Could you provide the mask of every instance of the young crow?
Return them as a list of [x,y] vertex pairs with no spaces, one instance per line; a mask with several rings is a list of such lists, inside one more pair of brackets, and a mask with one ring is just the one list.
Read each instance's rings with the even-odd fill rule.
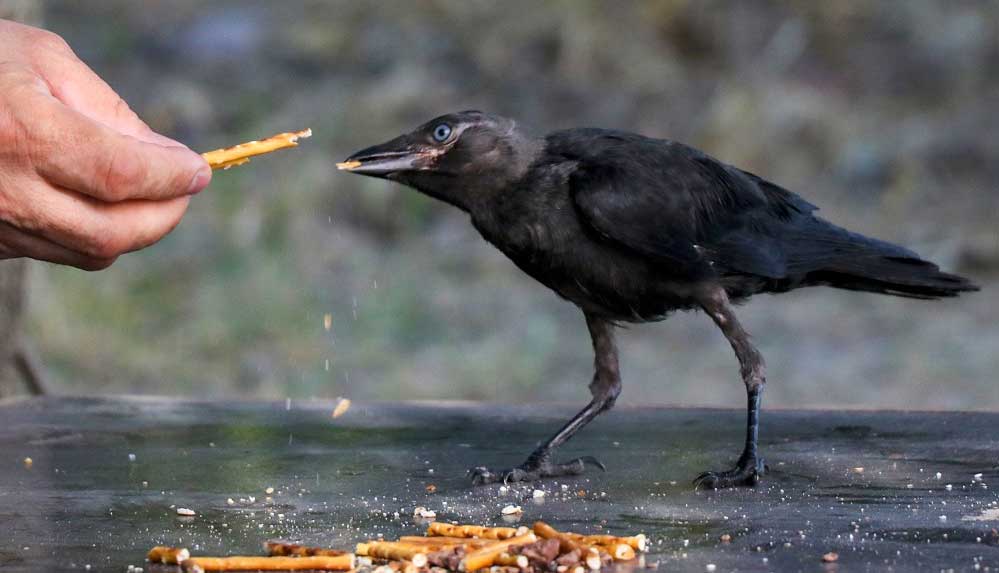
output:
[[764,361],[736,316],[732,305],[759,293],[779,293],[806,286],[825,286],[921,299],[936,299],[978,289],[968,279],[947,273],[903,247],[853,233],[813,215],[816,207],[788,190],[682,144],[620,131],[586,128],[559,131],[537,139],[522,132],[514,121],[475,110],[440,116],[412,132],[353,154],[338,168],[401,183],[466,211],[476,229],[522,270],[583,310],[595,353],[595,373],[589,386],[593,400],[516,468],[497,472],[480,466],[472,471],[474,483],[521,481],[582,473],[587,462],[604,467],[591,456],[557,464],[551,453],[602,412],[611,409],[622,388],[613,328],[619,323],[659,321],[675,310],[703,309],[733,347],[748,395],[748,420],[745,448],[732,470],[701,473],[695,486],[715,488],[757,484],[766,467],[757,449],[760,402],[766,376]]

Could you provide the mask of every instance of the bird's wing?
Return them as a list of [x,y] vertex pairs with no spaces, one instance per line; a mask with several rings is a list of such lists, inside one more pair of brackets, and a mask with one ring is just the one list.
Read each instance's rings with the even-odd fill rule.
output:
[[753,175],[726,165],[692,148],[677,143],[643,139],[622,140],[617,144],[591,146],[597,150],[577,158],[577,168],[569,177],[572,198],[582,221],[600,236],[640,255],[662,262],[691,277],[733,273],[752,274],[769,278],[784,277],[786,270],[775,227],[816,209],[801,198]]

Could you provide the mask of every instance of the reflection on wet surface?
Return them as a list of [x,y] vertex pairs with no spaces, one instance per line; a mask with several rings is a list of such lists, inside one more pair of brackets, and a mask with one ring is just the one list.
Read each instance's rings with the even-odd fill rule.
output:
[[[741,447],[743,412],[699,409],[619,409],[596,422],[563,449],[562,456],[595,455],[608,465],[608,472],[536,484],[471,488],[464,472],[474,465],[506,467],[517,463],[572,412],[566,407],[429,404],[356,404],[336,421],[330,417],[335,403],[221,404],[149,399],[46,399],[12,402],[0,407],[0,521],[4,528],[0,567],[3,571],[124,570],[130,565],[144,567],[144,553],[155,544],[180,545],[202,554],[260,553],[263,540],[279,538],[346,549],[367,538],[418,534],[425,528],[411,517],[417,505],[434,510],[441,520],[503,525],[500,508],[513,503],[524,509],[520,524],[539,519],[578,532],[646,533],[653,543],[644,565],[666,571],[704,571],[713,563],[716,571],[915,570],[999,570],[999,414],[764,412],[762,446],[772,471],[757,490],[694,492],[689,483],[700,471],[730,466]],[[837,552],[836,563],[822,563],[822,554]],[[178,516],[177,508],[193,509],[194,517]],[[536,487],[546,492],[540,499],[531,494]]]

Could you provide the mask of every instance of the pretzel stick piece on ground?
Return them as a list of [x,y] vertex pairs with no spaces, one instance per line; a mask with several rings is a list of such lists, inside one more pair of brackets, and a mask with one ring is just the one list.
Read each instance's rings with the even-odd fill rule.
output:
[[185,548],[178,548],[163,546],[156,546],[148,552],[147,559],[152,563],[159,563],[171,565],[176,565],[181,563],[190,557],[189,551]]
[[347,551],[338,550],[294,544],[270,541],[264,544],[266,550],[269,556],[338,556],[347,554]]
[[409,561],[418,567],[424,567],[427,563],[427,547],[418,546],[395,542],[387,542],[373,541],[375,542],[358,543],[356,547],[356,552],[359,555],[388,560],[399,561]]
[[251,157],[272,152],[280,149],[297,146],[299,138],[307,138],[312,135],[311,128],[296,132],[290,132],[278,134],[266,139],[247,142],[232,147],[214,150],[202,154],[203,158],[207,161],[213,170],[220,169],[227,169],[231,167],[247,163]]
[[353,569],[355,564],[354,555],[350,554],[336,556],[269,557],[244,556],[226,557],[192,557],[181,563],[186,571],[277,571],[300,570],[345,571]]
[[512,538],[517,536],[517,529],[508,527],[484,527],[472,525],[457,525],[438,522],[434,522],[428,527],[427,536],[442,536],[464,538],[469,538],[476,537],[484,539],[490,539],[503,540]]
[[469,572],[490,567],[494,564],[496,558],[504,553],[508,553],[511,547],[533,543],[537,540],[537,536],[533,533],[528,533],[521,536],[513,537],[468,553],[459,565],[459,570]]

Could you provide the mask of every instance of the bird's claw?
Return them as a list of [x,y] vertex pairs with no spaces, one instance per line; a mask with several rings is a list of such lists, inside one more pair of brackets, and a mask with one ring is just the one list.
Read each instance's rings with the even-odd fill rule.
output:
[[468,471],[472,478],[473,485],[483,485],[500,482],[507,484],[513,482],[528,482],[550,477],[557,477],[579,475],[583,473],[587,464],[597,467],[603,471],[607,471],[605,465],[592,456],[585,456],[563,463],[553,463],[547,459],[536,461],[530,460],[517,467],[498,472],[494,472],[485,467],[479,466]]
[[744,486],[749,487],[755,487],[769,468],[761,457],[742,457],[734,469],[718,472],[710,471],[700,474],[693,482],[695,489],[719,489]]

